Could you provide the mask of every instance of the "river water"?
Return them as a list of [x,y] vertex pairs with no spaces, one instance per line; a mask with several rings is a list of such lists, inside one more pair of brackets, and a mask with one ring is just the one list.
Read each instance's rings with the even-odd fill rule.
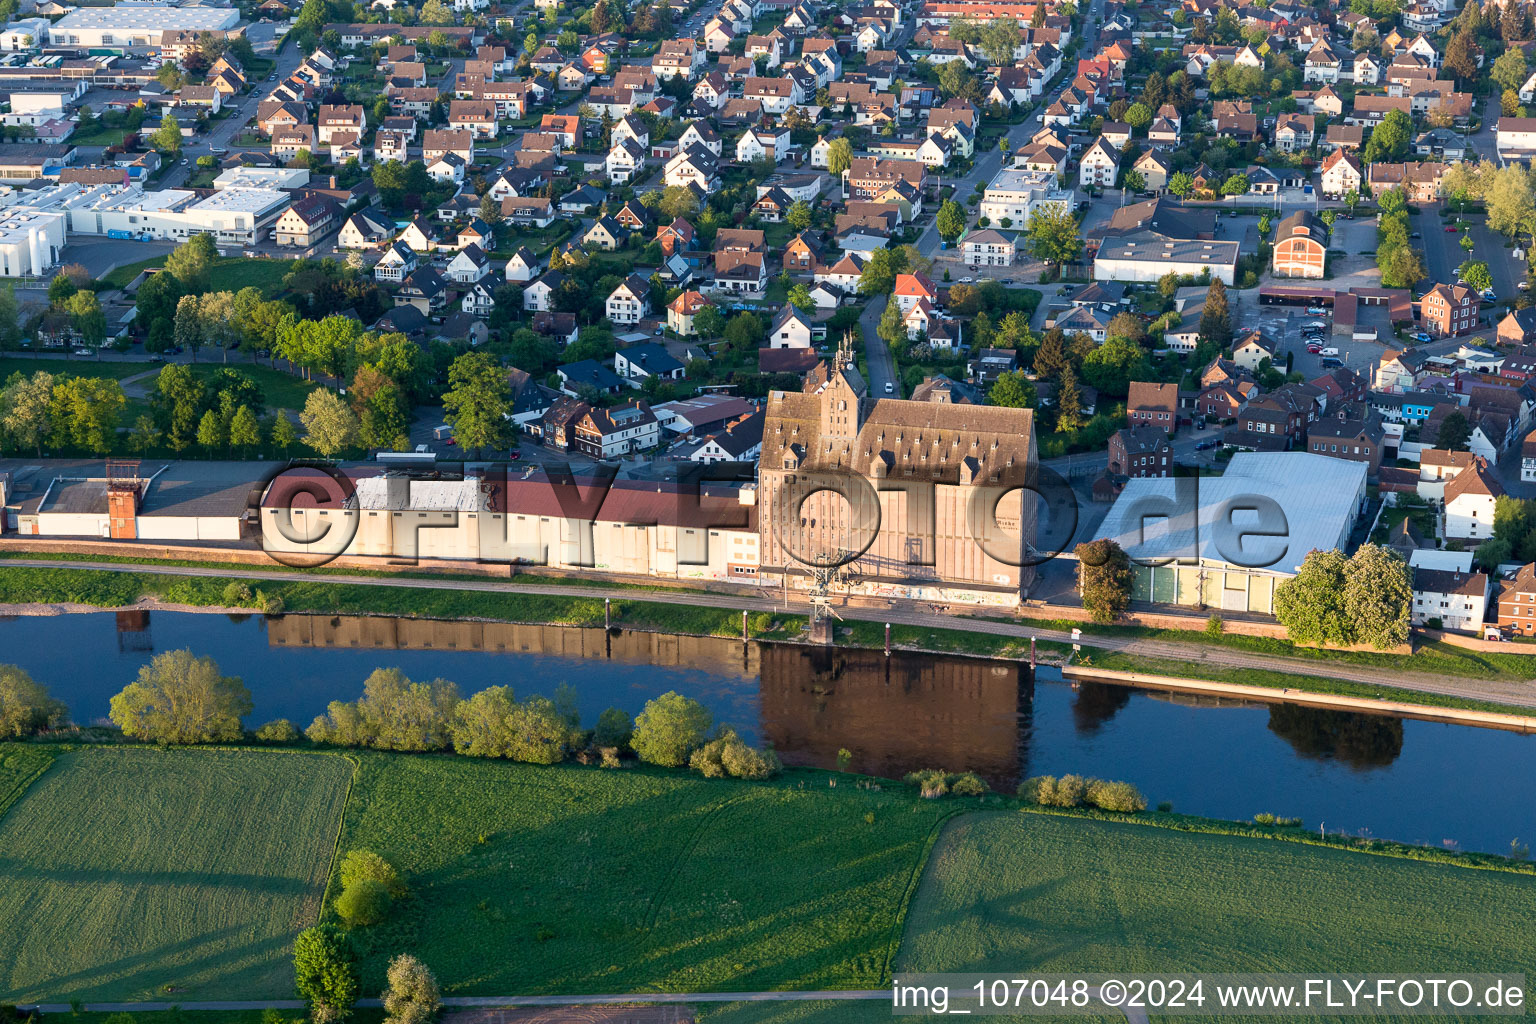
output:
[[833,767],[841,747],[853,752],[852,770],[893,777],[920,766],[975,771],[1006,790],[1028,775],[1078,773],[1134,782],[1154,805],[1167,800],[1179,811],[1241,820],[1263,811],[1302,818],[1308,826],[1420,843],[1501,852],[1536,838],[1536,738],[1508,732],[1392,717],[1161,694],[1108,684],[1068,685],[1052,670],[1014,663],[957,657],[805,648],[801,646],[545,626],[291,615],[272,620],[185,613],[108,613],[0,619],[0,662],[19,664],[69,705],[77,722],[102,720],[110,700],[155,653],[184,647],[216,659],[225,672],[241,676],[254,694],[249,726],[282,717],[303,727],[332,700],[356,698],[369,671],[395,665],[415,679],[451,678],[466,695],[490,685],[509,685],[520,695],[550,694],[563,682],[576,688],[586,723],[612,705],[636,714],[648,699],[671,689],[696,698],[749,739],[771,742],[787,764]]

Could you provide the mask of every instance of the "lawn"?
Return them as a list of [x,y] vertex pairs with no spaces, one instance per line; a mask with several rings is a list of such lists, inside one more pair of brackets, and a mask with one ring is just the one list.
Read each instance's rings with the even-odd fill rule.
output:
[[248,357],[237,355],[227,365],[220,361],[221,352],[215,349],[201,351],[200,356],[210,361],[193,364],[192,369],[194,376],[206,378],[213,376],[226,367],[237,371],[251,378],[262,390],[268,408],[302,409],[309,394],[317,385],[287,372],[248,361]]
[[[265,298],[274,298],[283,291],[283,279],[293,268],[293,261],[285,259],[236,257],[216,257],[211,266],[209,275],[210,291],[237,291],[243,287],[254,286],[262,291]],[[118,267],[103,277],[102,284],[110,288],[121,289],[127,286],[143,271],[162,266],[166,259],[165,254]]]
[[752,784],[659,771],[550,768],[445,756],[409,757],[364,754],[347,815],[340,849],[372,848],[399,864],[414,890],[411,900],[366,938],[365,989],[380,983],[387,956],[403,948],[421,951],[449,994],[550,993],[855,988],[879,987],[886,973],[910,886],[939,823],[952,806],[915,801],[898,786],[885,793],[848,784],[831,788],[820,773],[792,772],[772,783]]
[[0,381],[15,373],[30,375],[38,371],[59,374],[65,373],[80,377],[100,377],[123,379],[147,371],[159,369],[159,365],[145,360],[135,361],[100,361],[82,358],[50,359],[19,356],[7,353],[0,360]]
[[291,945],[294,934],[316,920],[352,767],[344,757],[250,750],[166,750],[107,747],[68,751],[16,801],[0,825],[0,946],[0,1002],[43,1000],[224,999],[291,995]]
[[1528,875],[1450,867],[1288,843],[1028,813],[971,814],[952,821],[943,834],[910,909],[896,969],[909,971],[1114,972],[1305,971],[1390,973],[1518,970],[1536,955],[1536,880]]

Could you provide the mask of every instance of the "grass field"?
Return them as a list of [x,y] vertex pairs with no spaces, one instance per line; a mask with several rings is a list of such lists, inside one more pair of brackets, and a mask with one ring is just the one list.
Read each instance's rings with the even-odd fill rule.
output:
[[973,814],[951,822],[935,849],[911,909],[896,966],[898,970],[963,972],[1186,971],[1305,971],[1394,973],[1446,971],[1513,971],[1536,956],[1536,878],[1502,872],[1467,870],[1270,841],[1026,813]]
[[[236,291],[250,285],[261,289],[266,298],[272,298],[283,291],[282,280],[293,267],[293,261],[285,259],[233,257],[216,258],[212,263],[209,274],[210,289],[214,291]],[[102,278],[103,284],[110,288],[121,289],[127,286],[144,270],[163,266],[167,256],[162,255],[120,266]]]
[[403,948],[423,951],[449,994],[562,993],[879,987],[893,951],[907,894],[938,824],[953,805],[918,802],[898,786],[889,792],[858,788],[851,779],[834,789],[817,773],[791,773],[774,783],[754,785],[653,771],[549,768],[468,759],[363,755],[340,848],[369,847],[398,862],[416,893],[370,940],[364,987],[379,983],[388,955]]
[[0,827],[0,1002],[78,999],[84,1000],[285,997],[291,992],[291,943],[296,932],[316,920],[352,767],[344,757],[298,753],[105,747],[68,751],[15,802]]
[[7,354],[0,358],[0,383],[15,373],[30,375],[40,370],[54,374],[68,374],[80,377],[99,377],[121,379],[147,371],[158,371],[160,364],[145,361],[102,361],[80,358],[57,359],[35,358]]
[[199,357],[207,361],[192,365],[193,376],[208,378],[226,367],[247,375],[260,386],[269,409],[302,409],[309,394],[317,385],[312,381],[306,381],[288,372],[250,361],[248,356],[232,352],[229,364],[221,362],[222,353],[218,350],[202,350]]

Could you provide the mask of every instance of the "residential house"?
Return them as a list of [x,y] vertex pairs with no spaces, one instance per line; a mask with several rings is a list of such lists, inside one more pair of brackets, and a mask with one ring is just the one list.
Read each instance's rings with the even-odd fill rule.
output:
[[1128,424],[1132,427],[1147,426],[1157,427],[1170,435],[1176,431],[1178,418],[1178,385],[1141,382],[1131,382],[1129,389],[1126,410]]

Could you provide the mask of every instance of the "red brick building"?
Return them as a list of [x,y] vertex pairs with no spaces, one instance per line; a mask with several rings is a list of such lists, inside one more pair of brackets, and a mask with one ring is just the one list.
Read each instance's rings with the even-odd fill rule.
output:
[[1426,293],[1421,302],[1420,321],[1423,330],[1435,337],[1457,336],[1476,330],[1481,298],[1473,288],[1460,284],[1451,285],[1437,284]]
[[1176,383],[1163,384],[1142,382],[1131,382],[1127,402],[1127,418],[1129,427],[1154,426],[1169,434],[1174,433],[1177,425],[1179,390]]
[[1172,475],[1173,461],[1172,451],[1166,432],[1155,427],[1128,427],[1117,431],[1108,441],[1108,470],[1111,475],[1129,477],[1166,477]]

